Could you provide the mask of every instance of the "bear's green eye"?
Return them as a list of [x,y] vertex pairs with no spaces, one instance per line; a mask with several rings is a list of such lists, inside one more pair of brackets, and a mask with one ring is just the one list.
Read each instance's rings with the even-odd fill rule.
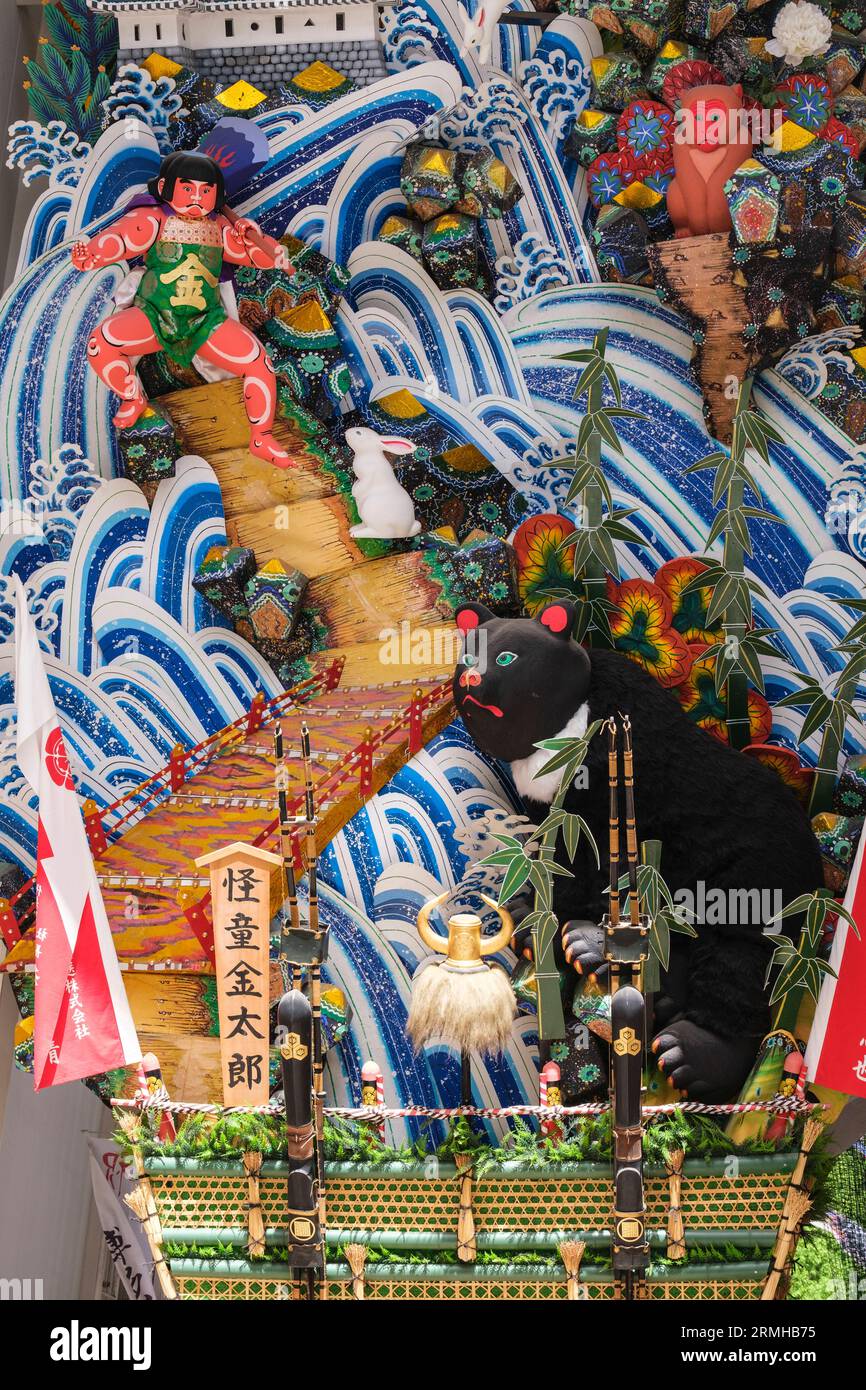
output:
[[467,652],[462,656],[462,661],[465,666],[471,667],[477,665],[478,659],[476,655]]
[[503,666],[508,666],[518,659],[517,654],[509,651],[502,651],[497,657],[497,664]]

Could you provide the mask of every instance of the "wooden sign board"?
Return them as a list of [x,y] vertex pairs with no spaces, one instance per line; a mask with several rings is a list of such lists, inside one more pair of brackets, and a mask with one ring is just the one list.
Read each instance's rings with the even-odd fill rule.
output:
[[196,860],[196,867],[209,869],[212,905],[224,1105],[265,1105],[269,1098],[269,941],[271,882],[273,871],[282,867],[280,856],[237,842]]

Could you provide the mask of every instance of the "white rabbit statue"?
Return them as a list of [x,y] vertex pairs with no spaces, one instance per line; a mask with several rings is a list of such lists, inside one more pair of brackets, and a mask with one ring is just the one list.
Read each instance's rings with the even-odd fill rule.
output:
[[464,57],[473,49],[477,49],[477,59],[480,66],[490,65],[492,45],[500,16],[508,7],[512,0],[484,0],[473,16],[465,15],[463,41],[459,56]]
[[385,454],[406,455],[414,452],[415,446],[410,440],[397,436],[382,437],[370,428],[354,427],[345,432],[345,441],[354,454],[353,465],[356,481],[351,488],[362,523],[351,527],[350,536],[362,538],[397,539],[413,537],[421,532],[421,523],[416,520],[413,501],[408,493],[399,483]]

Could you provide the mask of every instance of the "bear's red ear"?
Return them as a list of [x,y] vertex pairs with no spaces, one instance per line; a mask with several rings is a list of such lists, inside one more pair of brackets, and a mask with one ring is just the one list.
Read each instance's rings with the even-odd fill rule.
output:
[[541,624],[554,634],[565,640],[569,640],[573,630],[575,615],[575,604],[569,600],[558,600],[547,606],[536,615],[535,620]]
[[495,615],[483,605],[475,603],[467,603],[459,606],[455,614],[455,622],[461,632],[465,633],[492,619]]

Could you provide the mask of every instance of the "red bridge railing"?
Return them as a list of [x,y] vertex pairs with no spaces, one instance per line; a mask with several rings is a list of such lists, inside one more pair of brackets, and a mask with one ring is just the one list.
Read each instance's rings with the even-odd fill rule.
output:
[[[92,855],[97,858],[122,836],[122,830],[143,817],[202,770],[214,758],[277,718],[287,706],[306,702],[315,695],[335,690],[339,683],[345,661],[339,657],[320,672],[266,702],[261,691],[256,694],[247,713],[188,750],[177,744],[167,764],[107,807],[99,808],[94,801],[84,802],[83,813]],[[361,741],[315,783],[318,800],[345,792],[354,779],[362,804],[372,795],[375,755],[405,727],[407,757],[415,756],[423,746],[423,716],[451,690],[451,677],[424,691],[417,687],[408,705],[380,729],[367,728]],[[0,931],[10,949],[32,922],[32,908],[28,908],[20,918],[14,909],[34,888],[35,878],[31,878],[7,901],[0,899]],[[184,890],[182,908],[190,927],[210,955],[211,931],[206,912],[210,894],[197,898]],[[277,816],[253,842],[260,846],[278,834],[279,822]],[[290,816],[302,810],[303,795],[288,799]],[[299,855],[296,867],[301,868]]]

